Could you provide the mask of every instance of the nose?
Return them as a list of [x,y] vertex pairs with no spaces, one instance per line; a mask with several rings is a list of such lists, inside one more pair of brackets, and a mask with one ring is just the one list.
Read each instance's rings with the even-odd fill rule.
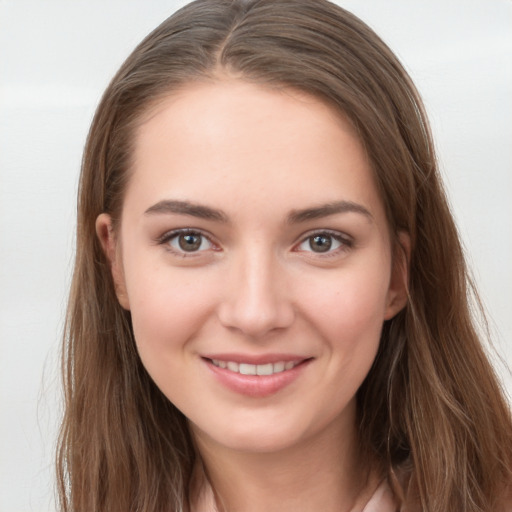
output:
[[261,251],[247,251],[251,253],[230,263],[229,273],[224,284],[224,294],[218,309],[218,316],[221,324],[230,329],[235,330],[254,340],[263,338],[269,333],[287,328],[293,323],[295,314],[292,302],[290,299],[283,272],[274,257]]

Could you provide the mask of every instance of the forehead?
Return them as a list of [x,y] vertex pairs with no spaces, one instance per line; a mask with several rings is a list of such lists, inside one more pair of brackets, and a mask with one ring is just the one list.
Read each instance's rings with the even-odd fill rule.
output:
[[292,202],[326,203],[341,200],[356,200],[380,210],[380,203],[374,184],[370,165],[364,150],[350,123],[332,108],[314,96],[288,89],[273,90],[238,80],[226,80],[221,82],[192,84],[160,100],[152,107],[135,133],[133,172],[128,189],[127,201],[135,195],[149,203],[166,195],[176,199],[199,201],[206,204],[230,198],[231,202],[254,207],[276,202],[288,209],[298,206]]

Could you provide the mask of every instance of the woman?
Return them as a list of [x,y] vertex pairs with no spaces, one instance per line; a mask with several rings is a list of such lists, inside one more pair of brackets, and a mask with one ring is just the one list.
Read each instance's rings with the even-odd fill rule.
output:
[[84,155],[78,210],[77,258],[69,308],[65,364],[66,410],[58,455],[62,509],[123,511],[208,510],[497,511],[509,508],[512,473],[511,415],[476,334],[467,299],[471,289],[456,231],[439,178],[427,122],[416,89],[392,53],[369,28],[351,14],[327,2],[202,0],[186,6],[150,34],[125,62],[106,91],[93,122]]

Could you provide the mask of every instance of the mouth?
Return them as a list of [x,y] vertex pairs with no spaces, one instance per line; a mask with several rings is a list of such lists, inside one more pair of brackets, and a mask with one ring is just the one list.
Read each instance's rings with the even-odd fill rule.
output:
[[314,359],[313,357],[307,358],[292,356],[281,356],[277,355],[262,357],[252,357],[236,355],[215,355],[201,357],[207,366],[218,381],[224,386],[233,392],[255,398],[270,397],[290,385],[302,375],[306,368]]

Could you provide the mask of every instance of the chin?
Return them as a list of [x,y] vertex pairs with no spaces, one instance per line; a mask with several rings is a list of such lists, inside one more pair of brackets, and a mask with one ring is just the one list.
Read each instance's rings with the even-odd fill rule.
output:
[[258,454],[267,454],[281,452],[301,443],[301,441],[306,437],[306,433],[297,431],[297,427],[291,428],[287,428],[282,424],[278,427],[274,424],[268,424],[262,425],[257,422],[245,422],[245,426],[238,422],[234,422],[229,425],[219,426],[218,429],[213,430],[211,424],[206,431],[200,428],[196,425],[191,424],[191,430],[194,437],[200,446],[204,441],[207,445],[213,443],[216,445],[225,449],[240,452]]

